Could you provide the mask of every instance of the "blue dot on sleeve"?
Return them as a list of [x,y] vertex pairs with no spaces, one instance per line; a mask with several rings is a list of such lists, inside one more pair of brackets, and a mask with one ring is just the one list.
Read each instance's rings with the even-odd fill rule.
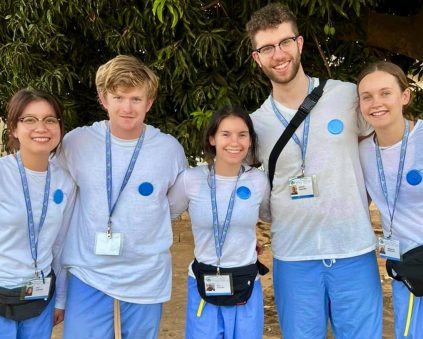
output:
[[337,119],[332,119],[328,124],[328,131],[332,134],[336,135],[341,133],[343,131],[344,127],[344,125],[342,121]]
[[152,194],[154,190],[154,189],[153,185],[149,182],[145,182],[141,184],[140,183],[138,190],[140,195],[144,196],[148,196]]
[[421,171],[417,170],[414,169],[409,171],[406,176],[406,179],[409,184],[415,186],[421,183],[422,181],[422,176]]
[[61,189],[57,189],[54,193],[53,197],[53,201],[57,204],[61,204],[63,202],[64,196],[63,191]]
[[240,186],[237,190],[236,192],[238,197],[241,199],[246,200],[250,198],[251,194],[251,192],[249,188],[245,186]]

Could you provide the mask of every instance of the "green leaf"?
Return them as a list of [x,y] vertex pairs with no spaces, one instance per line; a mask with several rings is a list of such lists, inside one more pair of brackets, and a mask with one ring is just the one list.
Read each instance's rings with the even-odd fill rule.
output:
[[337,4],[334,2],[332,2],[332,6],[335,8],[336,12],[343,16],[344,18],[349,19],[348,15],[345,12],[342,8],[342,7]]

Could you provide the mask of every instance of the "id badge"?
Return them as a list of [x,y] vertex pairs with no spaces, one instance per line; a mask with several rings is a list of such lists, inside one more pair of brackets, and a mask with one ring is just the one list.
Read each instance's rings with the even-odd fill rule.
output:
[[51,278],[49,277],[50,278],[40,279],[34,279],[30,281],[25,285],[22,287],[21,294],[21,300],[29,300],[42,299],[47,300],[49,295],[51,282]]
[[112,233],[111,238],[108,237],[107,233],[103,232],[96,232],[95,255],[120,255],[122,246],[122,242],[123,238],[121,233]]
[[400,244],[398,240],[384,238],[382,237],[378,237],[378,247],[379,257],[397,261],[401,261],[400,248]]
[[291,199],[297,199],[310,198],[318,196],[317,183],[317,178],[314,174],[313,176],[301,176],[293,177],[289,179],[289,190]]
[[229,295],[233,295],[232,274],[221,274],[219,275],[204,275],[204,279],[205,291],[206,296],[214,296]]

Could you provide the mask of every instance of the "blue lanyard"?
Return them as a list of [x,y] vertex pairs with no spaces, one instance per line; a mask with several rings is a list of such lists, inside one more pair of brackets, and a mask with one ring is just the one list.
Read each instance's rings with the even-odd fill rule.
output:
[[107,192],[109,213],[108,222],[108,226],[107,233],[109,238],[111,238],[112,227],[111,220],[112,215],[117,204],[119,198],[121,194],[128,182],[130,178],[143,143],[145,132],[145,127],[143,130],[138,140],[134,150],[120,189],[119,193],[113,205],[112,204],[112,160],[111,143],[110,128],[108,124],[106,134],[106,172]]
[[220,225],[218,219],[217,205],[216,196],[216,182],[215,169],[213,164],[210,170],[210,175],[211,181],[210,185],[211,189],[211,199],[213,218],[213,225],[215,244],[216,254],[218,259],[217,268],[219,274],[220,272],[220,261],[222,254],[222,250],[228,230],[234,206],[236,189],[239,178],[243,172],[243,167],[240,168],[234,188],[231,194],[224,223],[220,233]]
[[[308,141],[309,128],[310,124],[310,115],[309,113],[305,119],[303,131],[303,138],[302,143],[294,131],[292,138],[295,142],[300,148],[301,152],[302,163],[301,167],[302,171],[302,175],[304,175],[305,163],[305,159]],[[281,122],[286,129],[289,123],[276,106],[273,96],[271,96],[271,102],[274,113]],[[313,89],[313,85],[314,81],[309,77],[308,94],[310,94]]]
[[[49,195],[51,178],[50,168],[49,164],[48,166],[45,185],[44,192],[43,203],[41,215],[38,227],[35,226],[34,220],[33,213],[30,196],[28,183],[24,167],[22,161],[21,156],[19,151],[16,155],[17,163],[21,179],[22,186],[26,205],[28,225],[29,240],[30,244],[31,255],[34,262],[35,271],[35,275],[38,279],[39,275],[37,264],[37,258],[38,238],[46,218],[48,206]],[[41,270],[41,274],[44,280],[44,275]]]
[[377,137],[375,138],[376,150],[376,159],[380,182],[383,194],[387,205],[390,218],[390,227],[388,236],[388,240],[392,234],[393,224],[393,220],[400,188],[401,184],[402,177],[407,147],[407,143],[410,130],[409,127],[409,121],[405,119],[405,129],[402,140],[399,164],[397,175],[395,196],[393,204],[392,213],[389,205],[388,194],[384,172],[381,153],[377,139]]

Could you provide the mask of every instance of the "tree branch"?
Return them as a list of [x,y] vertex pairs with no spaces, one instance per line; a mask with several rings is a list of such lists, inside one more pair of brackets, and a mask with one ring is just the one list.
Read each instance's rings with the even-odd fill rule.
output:
[[312,37],[316,46],[323,61],[328,74],[329,78],[331,78],[331,71],[328,63],[323,51],[315,33],[313,31],[312,33]]

